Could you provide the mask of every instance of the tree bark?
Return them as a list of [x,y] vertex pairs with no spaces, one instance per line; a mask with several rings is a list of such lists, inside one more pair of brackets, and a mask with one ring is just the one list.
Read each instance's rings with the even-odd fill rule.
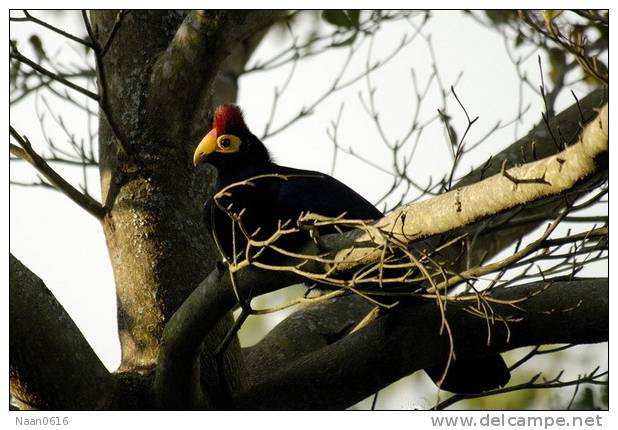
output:
[[[215,78],[226,57],[247,37],[254,37],[269,26],[276,15],[271,12],[219,11],[197,12],[157,11],[130,11],[124,18],[102,63],[107,80],[105,89],[111,111],[126,139],[127,155],[119,151],[115,136],[107,121],[100,121],[100,165],[103,200],[106,211],[103,226],[115,279],[118,302],[118,319],[122,358],[120,371],[150,373],[157,362],[160,338],[167,321],[193,289],[212,269],[217,258],[202,222],[202,210],[213,176],[209,171],[196,172],[191,164],[191,154],[199,136],[208,126],[206,114],[211,107]],[[92,13],[94,33],[99,40],[106,40],[116,21],[116,11],[96,11]],[[242,372],[241,355],[236,341],[226,355],[227,380],[234,384],[240,383]],[[213,358],[202,357],[205,367],[203,377],[214,387],[220,384]],[[205,341],[216,345],[231,323],[225,317]],[[248,53],[242,52],[246,62]]]
[[[318,250],[316,242],[311,241],[286,265],[283,261],[277,268],[254,261],[231,268],[234,280],[233,284],[223,268],[215,269],[185,301],[167,325],[163,337],[165,347],[160,357],[154,389],[161,398],[178,398],[181,392],[187,396],[186,404],[195,406],[201,403],[200,388],[196,383],[194,375],[203,337],[213,326],[236,302],[236,294],[242,297],[253,297],[282,288],[292,283],[322,275],[327,269],[322,262],[302,256],[323,254],[323,249]],[[529,163],[518,168],[450,193],[460,195],[460,205],[476,209],[478,215],[468,214],[468,219],[475,220],[479,217],[493,216],[514,207],[510,199],[498,199],[497,210],[487,213],[485,205],[473,204],[477,197],[474,192],[466,192],[490,184],[493,193],[514,194],[515,204],[521,205],[538,200],[542,196],[554,195],[572,188],[579,181],[607,168],[606,164],[595,161],[608,150],[608,129],[607,106],[598,112],[598,119],[589,123],[576,143],[558,155]],[[286,353],[278,354],[278,348],[267,341],[267,349],[275,355],[270,359],[255,353],[250,355],[251,381],[263,374],[262,367],[267,366],[266,374],[277,367],[269,368],[268,363],[274,363],[285,368],[292,359],[302,360],[312,354],[312,349],[323,345],[326,336],[318,334],[297,337],[298,342],[290,342],[289,338],[281,340],[291,345],[291,356]],[[326,245],[333,255],[346,255],[347,259],[350,253],[361,251],[370,253],[379,247],[376,243],[377,234],[358,241],[359,234],[367,235],[373,226],[367,226],[357,232],[321,237],[320,245]],[[343,300],[347,307],[346,312],[338,311],[336,321],[330,321],[332,313],[324,313],[322,327],[339,326],[343,320],[347,325],[326,333],[335,344],[346,343],[349,336],[341,338],[367,311],[367,306],[358,300]],[[454,224],[447,214],[448,228],[427,233],[414,222],[416,218],[388,215],[375,223],[401,222],[401,229],[413,229],[422,233],[403,234],[398,240],[409,247],[415,239],[446,232],[469,225],[469,221],[456,218]],[[447,199],[443,209],[428,211],[434,215],[456,211],[446,194],[401,209],[410,212],[415,206],[438,205]],[[265,395],[272,399],[278,398],[274,393],[268,391],[237,396],[240,407],[247,407]],[[372,391],[394,381],[390,377],[406,375],[405,367],[394,371],[389,363],[384,371],[393,372],[385,379],[373,380]],[[313,378],[300,369],[298,374],[287,374],[275,383],[285,392],[285,384],[294,384],[295,376]],[[437,348],[442,353],[412,371],[442,362],[445,351]],[[514,187],[523,185],[531,187],[519,197]],[[337,402],[355,395],[353,389],[343,393]],[[321,360],[330,361],[327,355],[317,360],[315,366],[322,366]],[[367,358],[372,363],[382,363],[380,357]],[[333,373],[345,365],[338,361],[333,368]],[[283,403],[271,403],[269,407],[278,408],[285,407]],[[358,258],[349,258],[353,265],[363,261]],[[456,316],[454,324],[467,324]],[[349,236],[362,244],[354,247]],[[400,230],[387,227],[380,230],[392,232]],[[406,334],[396,331],[403,339],[406,343]],[[562,164],[569,170],[560,174]],[[434,313],[440,315],[438,309],[432,304]],[[329,397],[319,395],[317,388],[314,392],[316,397]],[[318,403],[320,408],[327,407],[325,403]],[[181,391],[175,381],[181,381]],[[376,349],[380,341],[374,340]],[[364,368],[364,372],[371,372],[370,368]],[[338,383],[345,385],[343,377]],[[350,384],[362,391],[359,385]],[[590,342],[599,341],[595,336]],[[463,351],[464,358],[470,352]],[[538,175],[548,180],[539,180]],[[470,351],[484,351],[478,348]],[[312,404],[306,397],[307,405]],[[497,352],[490,349],[486,353]]]
[[[442,321],[438,307],[433,303],[401,305],[362,329],[335,342],[328,339],[339,331],[347,329],[352,319],[348,317],[352,302],[362,302],[360,297],[336,298],[326,303],[307,307],[282,322],[257,345],[250,349],[249,355],[255,381],[251,389],[237,396],[237,407],[253,409],[340,409],[349,407],[380,389],[415,371],[444,362],[450,348],[448,336],[439,334]],[[447,307],[447,317],[453,330],[457,358],[471,358],[531,345],[562,343],[594,343],[608,340],[609,299],[608,295],[609,281],[602,278],[552,282],[537,282],[503,289],[497,288],[488,295],[488,299],[509,300],[525,299],[514,306],[497,303],[491,304],[497,319],[491,323],[466,311],[466,304],[450,302]],[[325,328],[324,319],[340,323]],[[302,340],[302,352],[297,347]],[[506,324],[500,318],[509,319]]]
[[[461,187],[474,183],[500,172],[505,160],[507,168],[553,155],[576,142],[583,127],[597,116],[597,110],[608,101],[608,88],[604,87],[595,90],[548,120],[549,126],[542,120],[525,136],[494,156],[485,164],[477,168],[463,178],[456,186]],[[508,212],[493,218],[490,222],[472,226],[469,230],[471,237],[476,237],[474,245],[468,248],[468,264],[477,265],[481,260],[491,258],[514,243],[528,232],[533,230],[544,221],[538,219],[542,215],[549,219],[556,215],[565,204],[564,198],[548,199],[540,204],[517,208],[517,216],[513,219],[513,212]],[[505,220],[525,219],[536,216],[537,221],[508,227],[488,228],[501,226]],[[566,201],[574,201],[571,195]]]
[[10,391],[23,407],[53,410],[82,410],[105,409],[111,405],[115,383],[112,377],[103,365],[70,317],[40,279],[10,253],[9,258],[9,359]]
[[[458,184],[457,189],[423,201],[395,209],[373,225],[346,233],[351,246],[337,252],[334,258],[337,270],[346,270],[380,260],[383,246],[390,241],[408,244],[419,240],[471,226],[475,221],[487,219],[524,205],[532,205],[542,199],[546,199],[574,190],[576,185],[607,168],[608,138],[608,106],[606,103],[580,133],[578,124],[575,140],[559,153],[504,170],[475,183]],[[489,251],[484,248],[484,239],[490,240],[486,236],[476,246],[483,251],[484,258],[491,257],[499,248],[495,243]],[[571,122],[565,122],[564,128],[569,129]],[[504,169],[508,159],[504,158],[502,165]],[[335,238],[336,243],[340,243],[341,238]],[[538,207],[534,207],[537,212],[543,211]],[[504,246],[506,241],[502,240],[499,244]],[[537,132],[533,130],[531,140]],[[481,258],[472,256],[473,261]]]
[[[230,310],[237,304],[230,276],[214,264],[218,257],[203,225],[201,211],[213,178],[211,171],[196,172],[191,165],[191,152],[209,123],[208,115],[214,103],[235,101],[238,74],[268,28],[282,12],[262,11],[130,11],[118,27],[117,12],[100,10],[91,14],[95,37],[102,43],[114,33],[110,49],[98,63],[100,96],[105,98],[106,113],[100,115],[99,141],[102,200],[101,217],[116,283],[122,363],[117,373],[110,376],[70,318],[39,279],[10,255],[10,363],[11,393],[24,405],[47,409],[145,409],[163,408],[334,409],[347,407],[405,375],[443,361],[449,347],[445,336],[438,336],[441,319],[435,304],[404,303],[355,333],[349,331],[372,307],[357,296],[346,296],[303,309],[289,317],[256,346],[242,352],[236,338],[223,356],[223,372],[214,352],[231,326]],[[518,309],[496,302],[495,311],[512,319],[508,324],[495,323],[488,333],[486,320],[469,315],[462,303],[449,303],[448,318],[454,330],[457,357],[474,357],[527,345],[561,342],[589,343],[607,340],[607,279],[576,279],[547,285],[536,283],[491,292],[492,299],[526,298]],[[596,91],[550,121],[551,134],[543,124],[459,183],[461,187],[498,172],[504,160],[513,165],[528,161],[534,152],[539,159],[557,151],[556,146],[573,143],[605,95]],[[483,225],[455,222],[478,234],[476,245],[468,254],[472,263],[496,254],[532,228],[530,224],[485,234]],[[250,266],[235,274],[241,294],[256,296],[302,280],[297,274],[266,271]],[[541,208],[523,209],[551,216],[564,202],[549,201]],[[350,241],[339,236],[332,241],[335,252]],[[557,193],[570,189],[582,178],[576,177]],[[304,251],[314,254],[319,252],[311,242]],[[303,268],[318,271],[323,267],[307,265]],[[452,230],[450,225],[431,235]],[[553,134],[566,141],[554,142]],[[601,129],[607,133],[607,119]]]

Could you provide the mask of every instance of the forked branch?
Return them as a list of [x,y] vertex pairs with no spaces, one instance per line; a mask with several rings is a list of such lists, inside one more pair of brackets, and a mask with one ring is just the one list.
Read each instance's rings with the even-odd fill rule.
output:
[[100,203],[89,195],[81,192],[75,188],[62,177],[33,149],[29,141],[25,136],[22,136],[10,125],[10,134],[16,140],[19,146],[10,143],[10,153],[15,156],[29,163],[46,179],[59,191],[65,194],[74,202],[96,218],[101,220],[105,214],[105,209]]

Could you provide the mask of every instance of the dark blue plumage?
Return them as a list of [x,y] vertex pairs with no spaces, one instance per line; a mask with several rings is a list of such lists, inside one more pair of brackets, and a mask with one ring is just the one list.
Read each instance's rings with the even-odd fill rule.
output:
[[[257,166],[253,165],[245,170],[243,175],[235,174],[228,176],[224,170],[217,183],[215,194],[228,186],[224,194],[218,197],[219,206],[214,204],[213,197],[207,202],[204,212],[205,220],[229,260],[232,256],[232,228],[229,214],[239,215],[244,232],[250,235],[257,231],[254,240],[266,240],[274,234],[280,226],[295,227],[301,214],[309,212],[330,217],[343,216],[348,219],[374,220],[381,217],[382,213],[360,195],[336,179],[318,172],[296,169],[277,165],[271,162],[266,162]],[[285,235],[275,244],[292,251],[309,238],[307,230]],[[237,230],[235,234],[237,254],[241,252],[246,244],[243,234]],[[335,233],[333,227],[320,229],[321,234]],[[227,209],[228,213],[221,210],[221,206]],[[264,252],[263,256],[273,254]]]
[[[217,198],[218,206],[211,197],[205,204],[204,217],[207,227],[227,260],[233,260],[235,251],[237,258],[244,258],[244,250],[247,242],[243,234],[251,235],[254,240],[266,240],[282,226],[296,227],[298,218],[302,213],[309,212],[330,217],[344,215],[346,219],[374,220],[382,217],[382,213],[363,197],[333,177],[317,172],[281,166],[272,161],[264,144],[248,130],[239,107],[233,105],[222,105],[214,112],[213,129],[206,136],[195,151],[194,163],[207,162],[217,168],[218,176],[214,193]],[[442,386],[446,390],[463,393],[476,393],[507,384],[510,374],[500,355],[496,354],[473,360],[462,360],[454,361]],[[308,232],[303,230],[282,237],[275,242],[278,247],[293,251],[310,238]],[[275,251],[266,251],[259,254],[259,259],[272,263],[282,256]],[[441,379],[444,365],[427,369],[427,373],[436,381]],[[237,225],[233,231],[230,214],[240,218],[244,233]],[[333,227],[320,229],[320,234],[335,233]]]

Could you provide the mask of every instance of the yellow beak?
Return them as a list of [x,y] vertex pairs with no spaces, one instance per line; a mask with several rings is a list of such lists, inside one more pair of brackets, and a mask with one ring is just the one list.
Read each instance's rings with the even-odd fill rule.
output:
[[201,141],[194,152],[193,161],[194,166],[197,166],[205,161],[208,156],[216,150],[217,140],[217,129],[212,129]]

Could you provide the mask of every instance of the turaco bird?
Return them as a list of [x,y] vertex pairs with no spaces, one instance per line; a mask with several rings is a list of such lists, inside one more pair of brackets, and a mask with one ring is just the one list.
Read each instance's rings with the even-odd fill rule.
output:
[[[294,227],[301,213],[309,212],[329,217],[345,215],[346,219],[374,220],[383,217],[382,212],[360,195],[333,177],[322,173],[281,166],[273,162],[265,145],[249,130],[239,107],[232,104],[224,104],[217,107],[214,112],[212,128],[201,141],[194,152],[193,162],[196,167],[202,163],[208,163],[215,167],[218,173],[214,195],[223,190],[215,203],[212,197],[205,203],[204,218],[210,233],[227,260],[242,257],[246,244],[245,233],[256,240],[266,240],[282,226]],[[442,389],[458,393],[477,393],[506,384],[511,376],[500,354],[469,360],[456,360],[451,362],[448,373],[441,385]],[[306,231],[282,236],[275,245],[293,251],[295,247],[309,239]],[[438,381],[442,376],[445,365],[439,365],[425,370],[434,381]],[[237,222],[232,223],[229,213],[239,217],[241,228]],[[277,254],[273,252],[266,258],[275,258]]]

